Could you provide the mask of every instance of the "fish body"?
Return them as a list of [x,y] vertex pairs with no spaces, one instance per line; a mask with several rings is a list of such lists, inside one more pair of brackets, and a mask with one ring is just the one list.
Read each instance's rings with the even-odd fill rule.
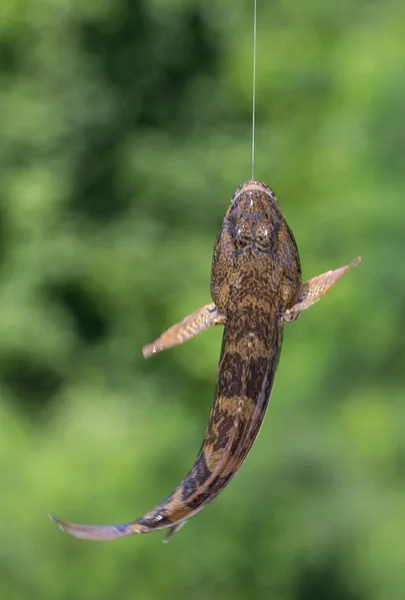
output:
[[216,497],[230,481],[247,457],[262,424],[269,400],[281,349],[284,321],[292,321],[330,289],[356,262],[335,271],[330,271],[303,284],[297,244],[280,209],[274,191],[261,181],[248,181],[241,185],[235,192],[215,244],[211,274],[211,292],[213,303],[206,305],[171,328],[152,344],[144,348],[145,357],[182,343],[211,326],[221,324],[225,326],[219,363],[217,381],[213,404],[203,443],[193,467],[177,489],[160,505],[134,522],[116,526],[97,526],[73,524],[54,518],[61,528],[82,539],[105,540],[165,529],[171,534]]

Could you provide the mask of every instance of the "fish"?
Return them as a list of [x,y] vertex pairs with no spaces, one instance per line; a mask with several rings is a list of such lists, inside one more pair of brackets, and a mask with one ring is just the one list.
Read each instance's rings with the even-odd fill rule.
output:
[[79,538],[98,541],[114,539],[168,529],[168,540],[189,519],[211,502],[229,483],[246,459],[259,432],[265,416],[281,351],[284,323],[297,320],[301,313],[319,300],[349,271],[361,261],[360,256],[346,266],[324,273],[303,283],[298,247],[272,189],[261,181],[249,180],[238,187],[233,196],[214,247],[210,287],[212,301],[171,327],[154,342],[142,348],[145,358],[183,343],[211,327],[221,325],[224,329],[214,400],[203,442],[194,464],[188,474],[172,494],[154,509],[135,521],[115,526],[74,524],[51,516],[61,529]]

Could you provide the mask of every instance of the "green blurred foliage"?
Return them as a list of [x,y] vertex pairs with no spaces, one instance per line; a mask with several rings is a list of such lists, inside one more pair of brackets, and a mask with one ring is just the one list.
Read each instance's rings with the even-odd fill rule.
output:
[[187,471],[199,447],[212,401],[221,331],[210,331],[186,345],[144,362],[139,349],[173,323],[209,300],[210,261],[214,241],[233,190],[250,175],[252,26],[252,1],[218,0],[3,0],[0,6],[0,342],[0,578],[3,597],[12,600],[152,599],[401,600],[405,597],[405,384],[404,380],[405,212],[405,14],[402,0],[285,1],[259,2],[256,176],[273,186],[298,242],[306,278],[344,264],[360,253],[364,261],[323,301],[286,330],[284,348],[266,423],[247,463],[226,491],[165,547],[161,533],[104,544],[84,543],[62,533],[45,518],[48,511],[79,522],[119,523],[134,519],[167,497]]

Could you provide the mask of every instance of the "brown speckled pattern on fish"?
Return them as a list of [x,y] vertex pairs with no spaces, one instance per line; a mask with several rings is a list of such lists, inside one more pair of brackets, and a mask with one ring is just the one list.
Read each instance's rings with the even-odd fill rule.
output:
[[343,268],[328,272],[302,284],[300,262],[296,241],[279,208],[275,193],[265,184],[258,181],[248,181],[238,187],[233,197],[214,247],[211,277],[211,292],[213,303],[203,307],[172,327],[152,344],[144,348],[145,357],[184,342],[205,329],[220,324],[225,325],[214,401],[203,443],[194,465],[179,487],[158,507],[134,522],[117,526],[96,526],[78,525],[55,519],[61,528],[78,537],[96,540],[105,540],[164,529],[174,533],[180,525],[214,499],[229,482],[245,460],[257,436],[265,415],[281,350],[284,320],[292,321],[327,292],[358,260]]

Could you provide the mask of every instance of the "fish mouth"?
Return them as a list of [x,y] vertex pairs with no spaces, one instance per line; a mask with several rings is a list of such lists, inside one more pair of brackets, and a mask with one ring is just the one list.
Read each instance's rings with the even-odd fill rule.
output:
[[243,194],[250,193],[256,191],[262,192],[269,196],[273,201],[276,197],[273,190],[269,186],[263,182],[258,180],[248,180],[240,185],[235,192],[230,203],[234,204],[239,198]]

